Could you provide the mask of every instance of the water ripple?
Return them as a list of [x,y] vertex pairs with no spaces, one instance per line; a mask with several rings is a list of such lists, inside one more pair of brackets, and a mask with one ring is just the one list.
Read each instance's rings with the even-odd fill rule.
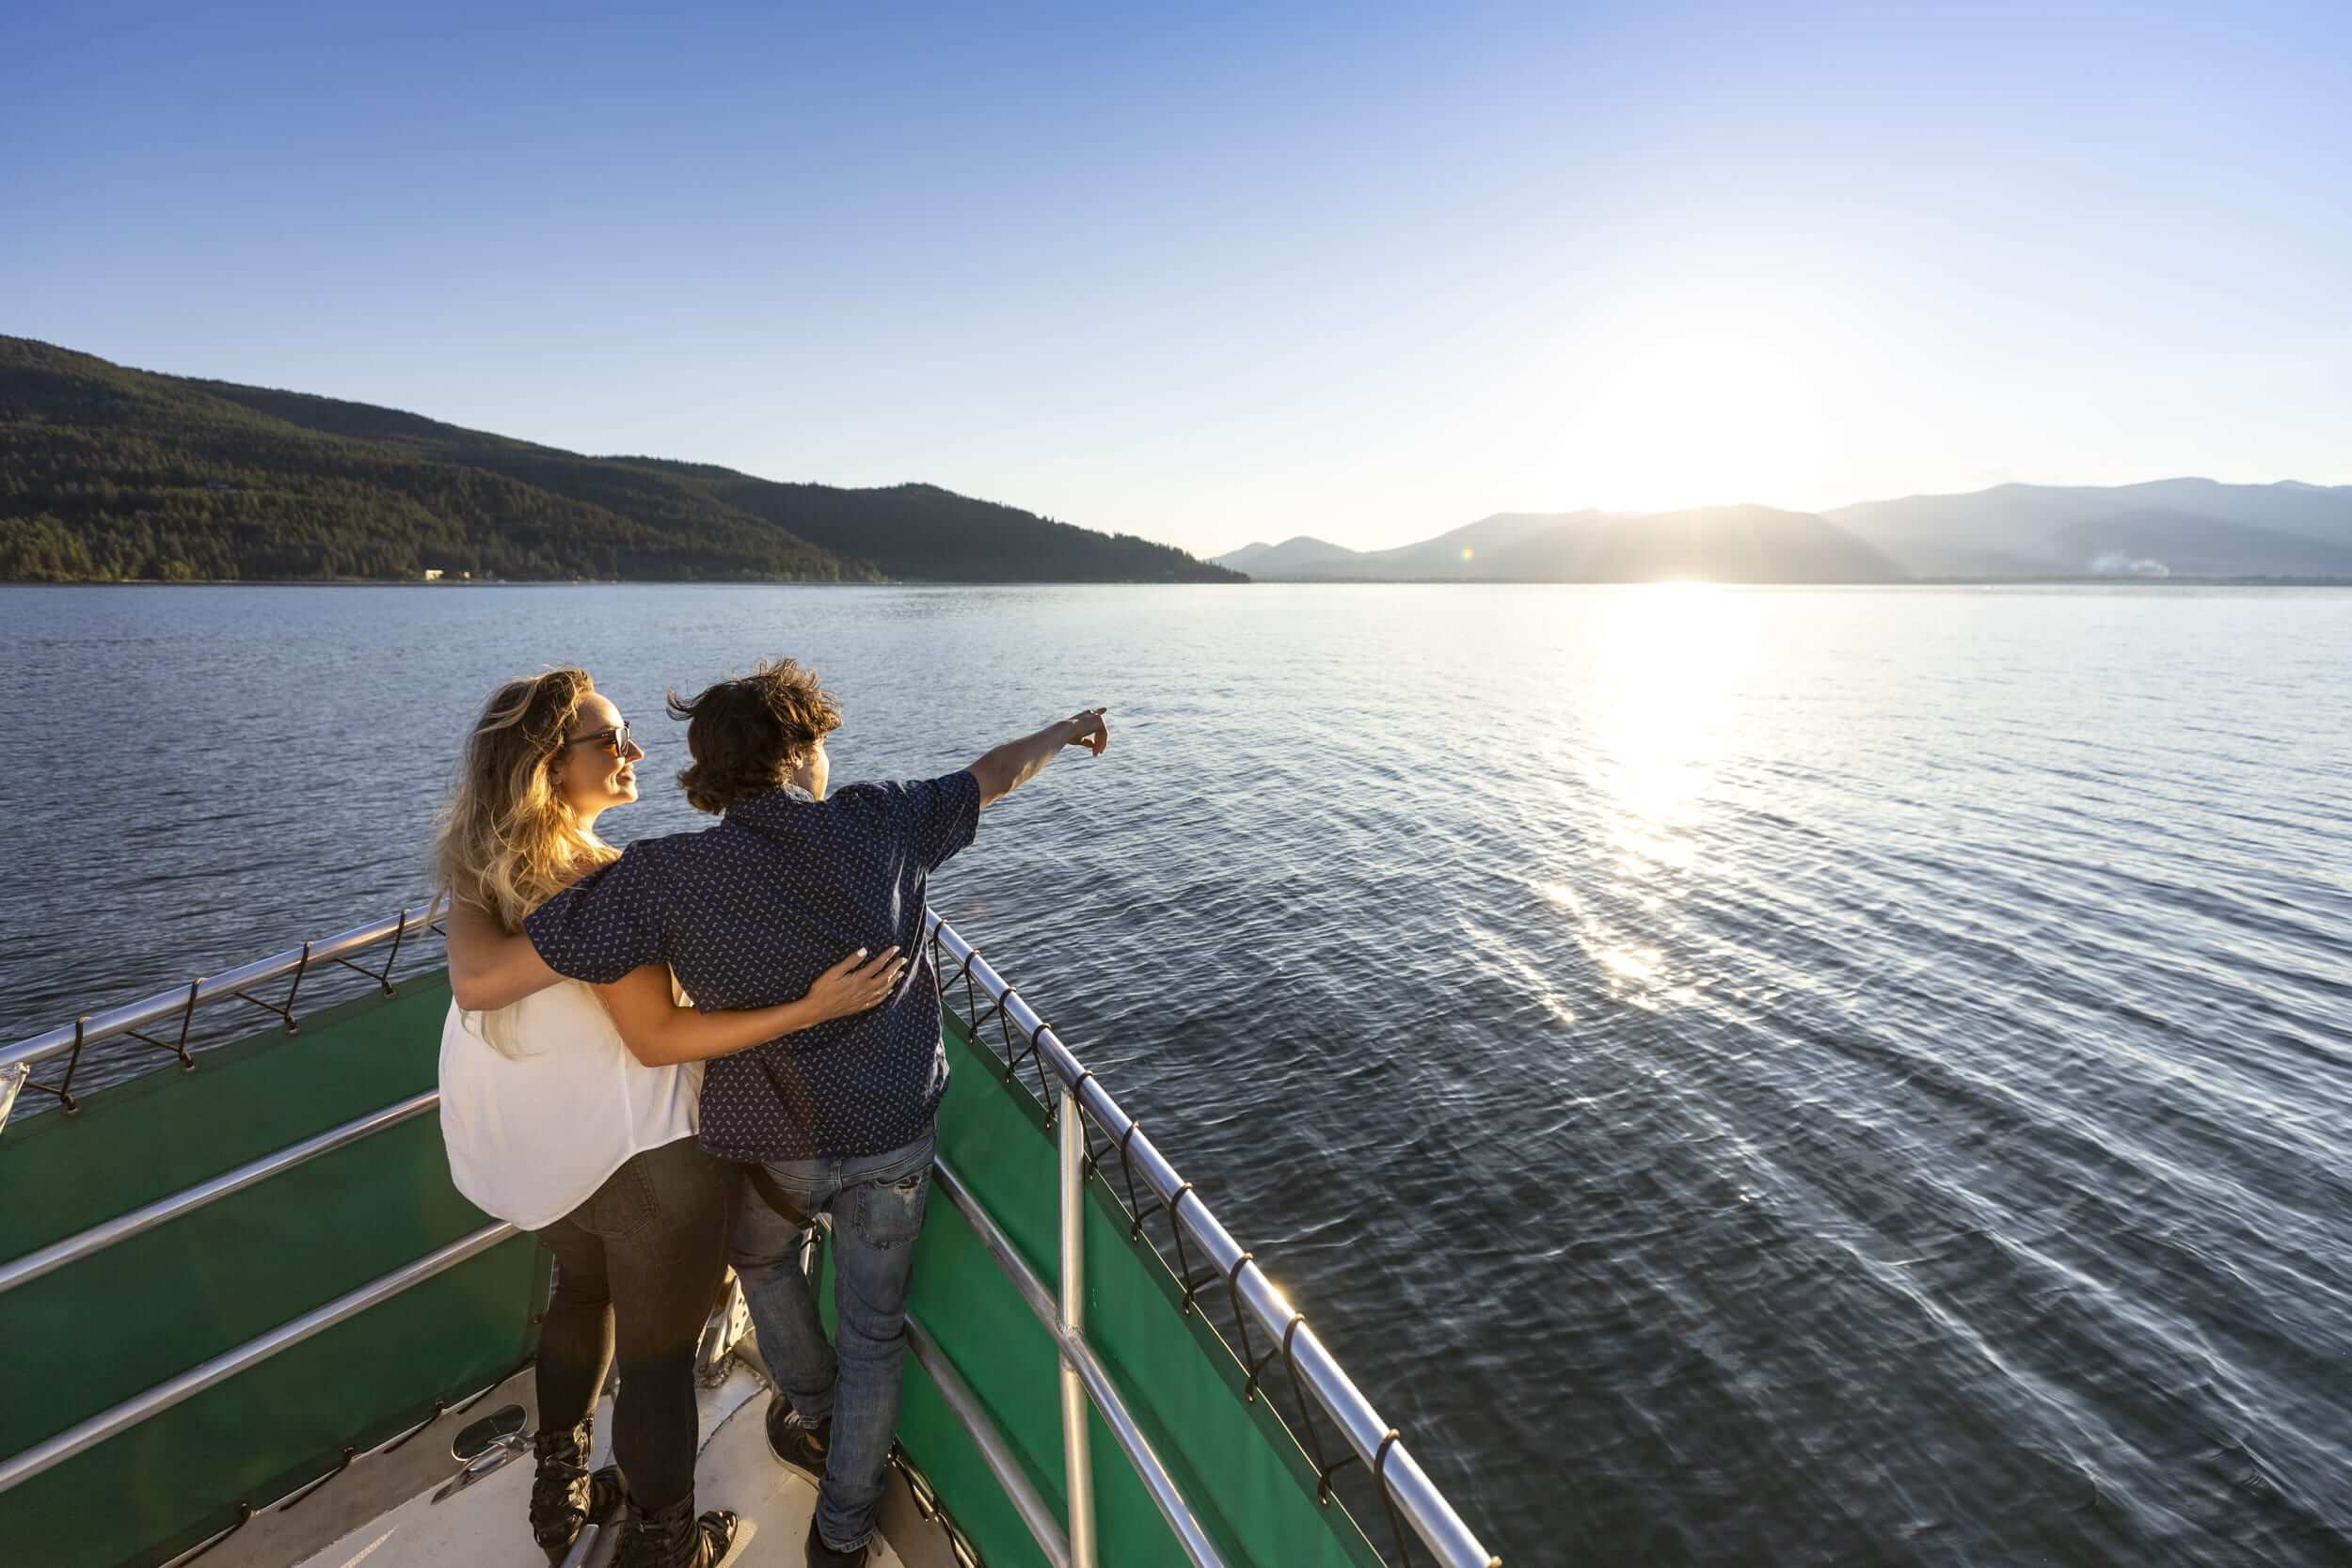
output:
[[[24,736],[3,829],[11,874],[0,1032],[13,1036],[420,897],[423,842],[458,732],[496,678],[552,661],[583,662],[650,732],[656,780],[679,761],[659,698],[773,650],[814,659],[845,700],[837,777],[932,773],[1082,702],[1112,704],[1114,755],[1069,762],[999,809],[937,885],[937,899],[1085,1053],[1298,1300],[1492,1544],[1516,1563],[2340,1565],[2352,1555],[2352,751],[2334,714],[2352,666],[2352,594],[2126,590],[2072,593],[1359,588],[1314,589],[0,591],[0,683]],[[660,784],[617,837],[699,825]]]

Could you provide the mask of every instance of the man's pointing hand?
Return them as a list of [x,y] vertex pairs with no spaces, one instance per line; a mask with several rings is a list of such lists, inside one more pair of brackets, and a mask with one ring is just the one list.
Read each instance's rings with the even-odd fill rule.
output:
[[1092,755],[1100,756],[1106,748],[1108,740],[1106,722],[1104,719],[1105,708],[1100,706],[1086,710],[1065,721],[1069,734],[1066,744],[1087,747]]

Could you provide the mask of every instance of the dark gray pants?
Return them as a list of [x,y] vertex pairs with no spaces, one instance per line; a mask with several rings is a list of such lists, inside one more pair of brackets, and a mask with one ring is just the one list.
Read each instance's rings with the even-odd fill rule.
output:
[[542,1430],[558,1430],[576,1424],[591,1412],[617,1346],[619,1376],[612,1431],[613,1454],[639,1506],[655,1511],[691,1495],[698,1443],[692,1357],[723,1277],[739,1179],[732,1163],[713,1159],[690,1136],[631,1157],[574,1212],[536,1233],[556,1256],[556,1278],[536,1356],[536,1383]]

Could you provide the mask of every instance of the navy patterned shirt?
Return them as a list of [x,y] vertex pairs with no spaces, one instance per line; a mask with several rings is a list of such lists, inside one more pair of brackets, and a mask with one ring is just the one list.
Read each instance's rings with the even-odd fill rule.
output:
[[707,1063],[701,1100],[701,1141],[716,1155],[753,1162],[884,1153],[916,1140],[929,1127],[947,1081],[939,1001],[923,933],[927,875],[974,839],[979,802],[978,780],[966,770],[925,782],[849,784],[821,801],[791,785],[737,800],[712,829],[634,842],[618,860],[551,898],[525,920],[537,952],[558,973],[591,983],[611,983],[645,963],[665,962],[702,1010],[755,1008],[794,1001],[827,969],[861,946],[874,954],[895,942],[913,958],[892,995],[878,1006]]

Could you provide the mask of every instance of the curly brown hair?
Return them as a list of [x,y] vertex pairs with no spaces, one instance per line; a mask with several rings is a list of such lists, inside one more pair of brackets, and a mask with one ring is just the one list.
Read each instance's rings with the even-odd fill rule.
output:
[[749,674],[716,683],[691,699],[681,699],[674,689],[667,695],[670,717],[689,722],[688,747],[693,762],[677,775],[692,807],[717,816],[737,800],[776,788],[824,736],[841,725],[842,717],[834,698],[823,689],[815,672],[787,657],[757,662]]

